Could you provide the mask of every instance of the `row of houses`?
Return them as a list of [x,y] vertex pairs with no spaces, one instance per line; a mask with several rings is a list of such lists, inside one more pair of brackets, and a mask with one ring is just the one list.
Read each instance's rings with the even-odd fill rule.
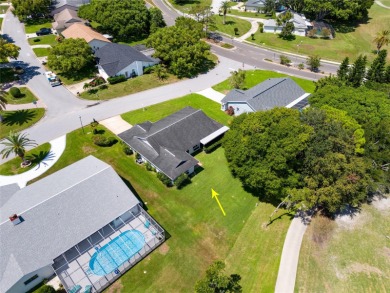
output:
[[106,79],[113,76],[122,75],[128,78],[143,75],[143,69],[160,63],[158,59],[151,57],[152,51],[143,46],[133,47],[127,45],[119,44],[111,42],[111,36],[101,34],[91,28],[88,22],[78,17],[77,12],[79,7],[68,4],[66,4],[53,10],[51,13],[54,19],[52,26],[55,30],[65,38],[80,38],[85,40],[92,49],[96,58],[99,74]]

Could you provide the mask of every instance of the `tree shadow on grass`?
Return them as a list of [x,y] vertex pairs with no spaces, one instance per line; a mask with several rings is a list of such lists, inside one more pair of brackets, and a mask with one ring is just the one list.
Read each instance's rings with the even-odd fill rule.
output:
[[63,72],[59,73],[59,75],[71,81],[80,81],[86,78],[92,78],[96,76],[97,70],[94,64],[90,64],[81,70],[72,72]]
[[26,110],[19,110],[10,112],[6,112],[3,116],[3,121],[2,123],[8,126],[18,125],[20,126],[31,121],[35,118],[37,114],[32,110],[28,109],[24,109]]
[[232,25],[236,24],[236,22],[231,20],[227,20],[229,21],[225,21],[225,25]]

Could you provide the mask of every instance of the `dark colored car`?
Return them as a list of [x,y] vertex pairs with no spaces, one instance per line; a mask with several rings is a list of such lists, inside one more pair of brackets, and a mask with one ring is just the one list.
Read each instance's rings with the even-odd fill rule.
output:
[[42,28],[36,32],[36,35],[39,36],[52,34],[52,30],[49,28]]

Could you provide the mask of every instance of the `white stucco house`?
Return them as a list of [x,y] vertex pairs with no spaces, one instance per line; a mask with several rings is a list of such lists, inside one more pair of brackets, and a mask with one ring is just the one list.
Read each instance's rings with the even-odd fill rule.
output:
[[112,42],[101,34],[95,31],[91,28],[82,23],[77,22],[73,24],[62,32],[62,35],[66,38],[75,38],[73,39],[79,38],[84,39],[89,45],[92,49],[94,51],[98,50],[111,43]]
[[[306,36],[306,34],[312,27],[312,25],[310,21],[306,19],[306,18],[303,14],[299,14],[295,12],[291,11],[290,11],[293,15],[289,22],[292,22],[294,25],[293,35],[304,36]],[[275,19],[268,19],[264,21],[264,25],[263,28],[265,33],[279,33],[282,31],[282,27],[277,25],[277,23]],[[281,13],[282,14],[287,12],[287,11],[287,10]]]
[[143,69],[160,63],[158,59],[148,56],[145,54],[130,46],[121,44],[114,43],[110,43],[105,46],[95,51],[95,55],[99,73],[102,77],[106,79],[114,76],[123,75],[127,78],[143,75]]
[[231,106],[231,110],[234,110],[234,115],[238,116],[239,114],[268,110],[277,107],[295,108],[299,110],[307,106],[310,93],[306,93],[303,89],[290,78],[271,78],[247,90],[233,89],[221,100],[221,109],[226,112]]

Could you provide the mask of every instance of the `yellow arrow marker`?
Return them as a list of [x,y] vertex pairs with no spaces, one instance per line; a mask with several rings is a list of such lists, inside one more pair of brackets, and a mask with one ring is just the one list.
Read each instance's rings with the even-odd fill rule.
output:
[[212,193],[212,198],[215,198],[224,216],[226,216],[226,214],[217,196],[218,195],[220,195],[213,189],[211,189]]

